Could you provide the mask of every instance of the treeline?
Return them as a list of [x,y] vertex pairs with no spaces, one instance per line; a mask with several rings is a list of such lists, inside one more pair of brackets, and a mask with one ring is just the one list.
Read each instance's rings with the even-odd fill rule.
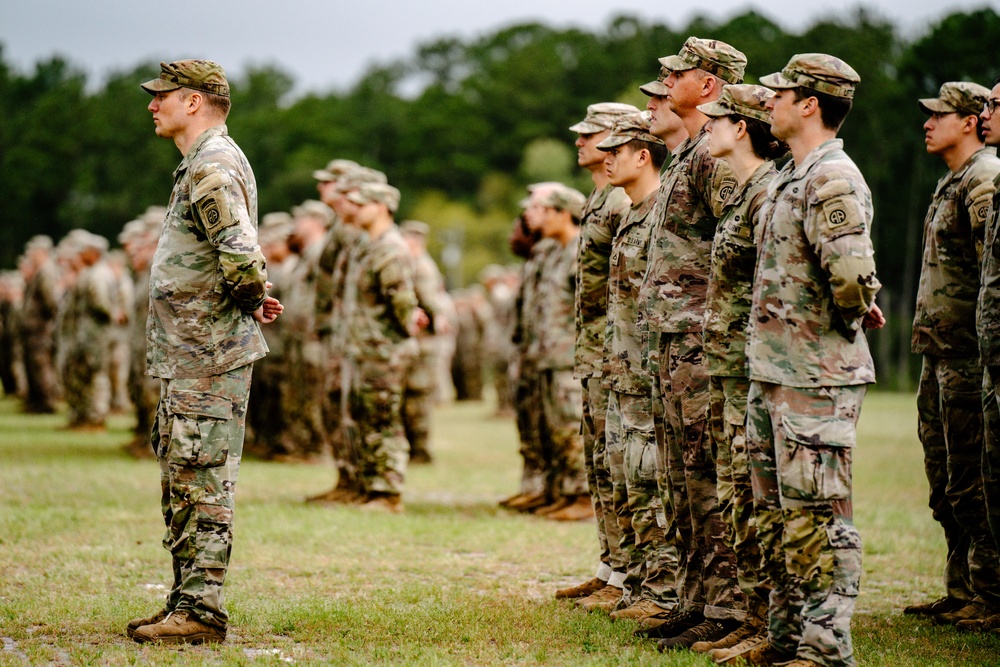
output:
[[[989,86],[1000,73],[1000,61],[992,52],[1000,40],[1000,16],[991,9],[951,14],[915,39],[905,40],[891,23],[863,9],[844,19],[819,21],[801,33],[791,33],[759,13],[748,12],[721,23],[699,17],[680,30],[628,16],[616,17],[601,31],[557,30],[536,23],[513,26],[471,41],[447,38],[423,44],[407,59],[371,68],[350,90],[290,99],[295,79],[277,67],[257,68],[233,82],[233,113],[228,125],[255,167],[262,211],[283,210],[317,194],[310,172],[334,157],[350,158],[385,171],[403,193],[402,216],[424,219],[435,229],[432,250],[439,254],[444,244],[463,249],[462,259],[448,270],[452,284],[468,283],[487,262],[508,260],[505,237],[527,182],[554,179],[576,184],[586,192],[588,180],[575,166],[574,136],[565,129],[581,118],[588,103],[616,100],[643,106],[646,100],[636,87],[658,74],[658,57],[676,52],[688,35],[719,38],[743,50],[748,56],[748,81],[781,68],[793,53],[818,51],[836,54],[854,66],[863,77],[854,108],[841,134],[873,190],[877,212],[874,231],[880,276],[885,286],[878,300],[890,316],[890,327],[870,337],[888,385],[908,385],[913,375],[909,351],[910,321],[920,255],[923,215],[944,163],[925,154],[918,98],[932,95],[947,80],[972,80]],[[111,237],[148,205],[165,203],[178,154],[171,143],[156,139],[139,82],[159,73],[155,62],[113,75],[97,92],[88,89],[86,77],[70,63],[57,58],[37,64],[32,73],[17,72],[6,63],[0,46],[0,266],[12,267],[27,238],[41,232],[57,238],[77,226]]]

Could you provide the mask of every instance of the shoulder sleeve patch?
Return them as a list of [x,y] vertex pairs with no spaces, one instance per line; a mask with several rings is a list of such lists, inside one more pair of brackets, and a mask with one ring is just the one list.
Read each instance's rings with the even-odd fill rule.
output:
[[848,181],[843,179],[826,182],[817,189],[815,195],[818,201],[823,201],[830,198],[849,194],[855,191],[853,184]]
[[971,190],[968,197],[968,202],[970,218],[973,228],[981,226],[985,224],[989,216],[991,206],[996,189],[995,184],[989,180],[980,184]]

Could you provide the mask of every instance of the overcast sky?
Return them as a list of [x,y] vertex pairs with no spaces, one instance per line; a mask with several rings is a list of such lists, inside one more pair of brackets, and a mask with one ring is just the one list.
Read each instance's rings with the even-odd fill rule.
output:
[[[217,60],[232,74],[240,74],[247,65],[275,64],[295,77],[297,92],[342,90],[356,81],[371,64],[388,62],[412,53],[415,45],[446,35],[470,38],[516,23],[537,20],[556,27],[601,27],[613,16],[626,13],[680,28],[697,12],[722,20],[753,7],[790,30],[802,29],[817,18],[844,14],[844,0],[717,0],[710,2],[691,0],[611,0],[432,0],[426,1],[378,0],[174,0],[165,3],[143,0],[0,0],[0,38],[5,62],[26,73],[38,62],[58,54],[86,71],[92,84],[99,84],[112,72],[130,69],[142,62],[198,57]],[[961,2],[949,0],[873,0],[863,3],[893,21],[907,35],[919,34],[949,12],[991,6],[1000,11],[1000,0]]]

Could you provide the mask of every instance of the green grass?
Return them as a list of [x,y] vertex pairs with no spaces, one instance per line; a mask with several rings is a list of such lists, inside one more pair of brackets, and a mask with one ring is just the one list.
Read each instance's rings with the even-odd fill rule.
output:
[[[65,418],[21,415],[14,400],[0,399],[0,657],[0,665],[71,664],[283,665],[287,664],[530,665],[629,665],[708,666],[708,658],[687,653],[660,655],[652,642],[632,638],[633,625],[586,613],[552,599],[554,589],[591,577],[595,565],[596,540],[592,523],[566,525],[500,511],[495,501],[515,491],[520,471],[513,423],[492,417],[490,405],[451,405],[435,415],[437,463],[410,471],[404,516],[373,515],[353,509],[306,506],[302,498],[329,488],[333,480],[329,466],[244,462],[239,483],[235,547],[227,588],[232,623],[227,643],[217,647],[170,648],[135,645],[123,635],[126,621],[160,608],[170,562],[162,546],[156,462],[129,458],[120,446],[129,439],[127,420],[115,419],[108,434],[78,434],[60,430]],[[926,491],[912,395],[871,394],[865,404],[856,459],[856,519],[865,541],[865,575],[854,623],[855,648],[861,665],[997,665],[1000,636],[969,637],[900,615],[903,605],[942,594],[943,539],[926,506]]]

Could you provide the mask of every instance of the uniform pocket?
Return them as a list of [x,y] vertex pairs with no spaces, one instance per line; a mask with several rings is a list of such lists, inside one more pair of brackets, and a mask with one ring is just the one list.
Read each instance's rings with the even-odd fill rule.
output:
[[224,465],[228,460],[231,431],[233,426],[231,400],[225,397],[198,391],[174,390],[168,394],[168,410],[172,417],[171,435],[167,456],[169,463],[189,467],[214,467]]
[[782,494],[789,498],[809,501],[846,499],[851,497],[851,453],[856,441],[855,426],[852,420],[833,417],[799,416],[783,415],[782,422],[785,438],[785,444],[780,456],[779,474]]

